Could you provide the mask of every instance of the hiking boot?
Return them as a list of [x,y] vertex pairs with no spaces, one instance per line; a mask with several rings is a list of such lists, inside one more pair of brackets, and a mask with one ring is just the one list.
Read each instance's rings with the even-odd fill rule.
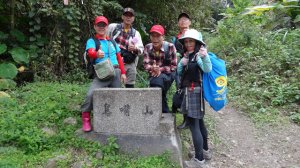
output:
[[[213,157],[212,156],[211,150],[208,149],[207,151],[203,149],[203,157],[205,160],[209,160]],[[188,153],[188,157],[191,158],[195,157],[195,151],[191,151]]]
[[205,160],[210,160],[212,158],[212,154],[210,149],[206,150],[203,149],[203,156]]
[[177,129],[184,129],[188,128],[189,124],[188,126],[187,119],[187,115],[184,114],[183,116],[183,120],[184,119],[182,124],[177,127]]
[[177,129],[184,129],[188,128],[188,125],[185,119],[182,124],[177,127]]
[[82,112],[82,129],[84,132],[88,132],[91,131],[90,115],[90,112]]
[[201,161],[197,160],[199,159],[193,158],[189,161],[184,161],[184,163],[186,167],[187,168],[207,168],[207,166],[205,164],[205,159],[204,159]]

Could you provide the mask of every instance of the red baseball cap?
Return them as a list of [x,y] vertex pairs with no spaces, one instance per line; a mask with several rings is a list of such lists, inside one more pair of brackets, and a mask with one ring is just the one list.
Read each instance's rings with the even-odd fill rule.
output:
[[151,27],[153,28],[150,29],[150,33],[155,32],[161,34],[159,35],[164,35],[165,31],[163,27],[164,26],[159,25],[155,25]]
[[95,20],[94,24],[97,25],[98,23],[103,22],[107,25],[108,25],[108,19],[106,17],[102,16],[97,16],[95,19]]

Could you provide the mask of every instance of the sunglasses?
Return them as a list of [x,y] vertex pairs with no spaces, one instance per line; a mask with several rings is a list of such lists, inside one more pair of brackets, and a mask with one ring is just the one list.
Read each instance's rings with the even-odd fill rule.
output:
[[135,16],[131,13],[127,12],[123,14],[124,16],[128,17],[132,17]]
[[103,22],[101,22],[97,24],[97,28],[98,27],[102,28],[107,26],[107,24]]

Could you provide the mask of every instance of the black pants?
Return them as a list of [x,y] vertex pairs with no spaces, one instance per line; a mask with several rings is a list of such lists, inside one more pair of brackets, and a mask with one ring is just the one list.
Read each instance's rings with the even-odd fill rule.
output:
[[172,74],[166,74],[162,73],[157,77],[150,77],[150,87],[160,87],[162,90],[162,109],[163,113],[169,113],[169,108],[167,102],[167,92],[170,88],[174,80],[172,73],[176,73],[174,72],[170,73]]
[[189,125],[192,135],[193,142],[195,150],[195,158],[196,158],[201,161],[201,160],[205,159],[203,157],[203,149],[206,150],[208,150],[208,140],[207,142],[208,137],[208,133],[204,123],[204,120],[202,119],[198,119],[187,117]]

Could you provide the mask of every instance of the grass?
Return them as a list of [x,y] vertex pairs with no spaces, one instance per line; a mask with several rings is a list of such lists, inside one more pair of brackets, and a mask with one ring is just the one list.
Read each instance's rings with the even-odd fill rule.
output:
[[[76,136],[75,131],[81,127],[81,121],[79,113],[79,109],[87,90],[88,84],[75,84],[52,82],[35,82],[8,92],[12,98],[1,98],[0,101],[0,157],[0,167],[45,167],[48,161],[59,155],[65,156],[65,159],[56,161],[57,167],[70,167],[75,163],[81,163],[87,167],[122,167],[138,168],[142,167],[146,168],[159,167],[179,167],[170,161],[167,153],[162,155],[143,157],[137,157],[120,153],[115,146],[116,145],[114,141],[108,145],[103,145],[96,142],[89,141]],[[78,122],[75,125],[65,124],[64,120],[70,117],[74,118]],[[43,127],[53,131],[51,133],[43,131]],[[102,153],[103,157],[96,156],[98,152]]]

